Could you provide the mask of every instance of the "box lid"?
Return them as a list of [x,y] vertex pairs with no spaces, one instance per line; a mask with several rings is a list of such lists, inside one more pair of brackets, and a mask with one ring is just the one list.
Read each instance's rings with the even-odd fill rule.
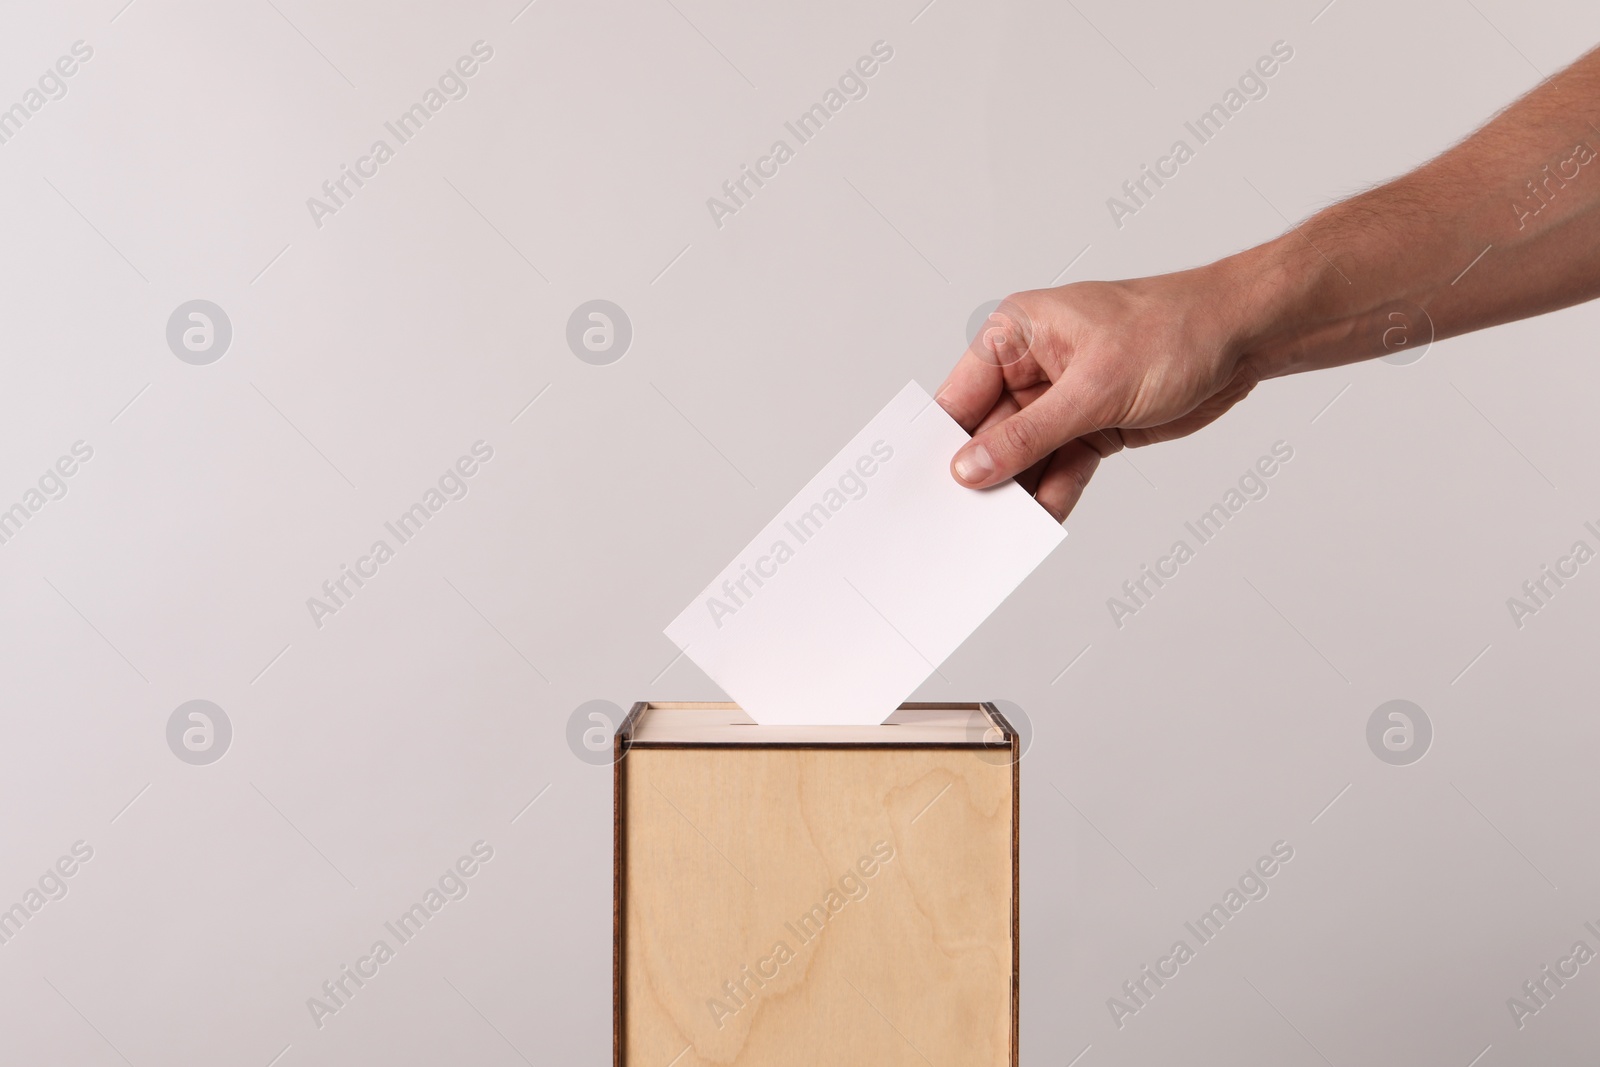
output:
[[1016,733],[991,703],[905,703],[880,725],[758,725],[733,702],[643,702],[636,704],[617,731],[618,748],[686,746],[899,746],[922,745],[980,748],[1003,748],[1012,746]]

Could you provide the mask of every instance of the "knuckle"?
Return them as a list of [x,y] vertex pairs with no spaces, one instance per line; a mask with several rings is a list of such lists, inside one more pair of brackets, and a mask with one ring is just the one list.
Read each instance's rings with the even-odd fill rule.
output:
[[1008,294],[1001,302],[1001,308],[1026,313],[1026,306],[1031,300],[1030,291],[1018,291]]
[[1099,456],[1095,455],[1075,467],[1073,471],[1074,491],[1074,499],[1081,495],[1090,482],[1098,466]]
[[1094,455],[1094,461],[1097,465],[1100,460],[1114,454],[1129,446],[1127,440],[1121,428],[1109,427],[1085,436],[1083,440]]
[[996,433],[1003,452],[1007,457],[1019,460],[1033,457],[1041,439],[1041,434],[1033,420],[1018,415],[1006,421],[997,428]]

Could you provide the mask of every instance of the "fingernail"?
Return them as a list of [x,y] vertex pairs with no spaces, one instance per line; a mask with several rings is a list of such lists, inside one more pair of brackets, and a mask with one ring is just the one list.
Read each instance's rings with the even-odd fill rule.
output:
[[960,480],[969,484],[979,483],[991,475],[994,469],[993,462],[986,447],[981,444],[976,444],[959,453],[954,462],[954,472]]
[[947,398],[950,390],[946,389],[940,391],[933,399],[945,410],[949,413],[949,404]]

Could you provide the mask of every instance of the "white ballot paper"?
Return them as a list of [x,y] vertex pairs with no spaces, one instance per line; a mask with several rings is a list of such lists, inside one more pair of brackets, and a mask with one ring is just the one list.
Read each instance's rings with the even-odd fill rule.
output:
[[911,382],[837,454],[666,629],[666,635],[757,722],[765,724],[876,724],[882,722],[981,624],[1066,535],[1062,527],[1013,480],[979,492],[959,485],[949,472],[950,459],[969,436],[916,382]]

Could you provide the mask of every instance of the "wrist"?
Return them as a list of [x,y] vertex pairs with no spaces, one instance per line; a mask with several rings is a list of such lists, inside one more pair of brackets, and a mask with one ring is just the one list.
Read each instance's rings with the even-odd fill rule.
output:
[[1369,285],[1356,284],[1329,256],[1339,255],[1337,235],[1330,232],[1338,220],[1326,219],[1330,226],[1313,238],[1304,232],[1320,219],[1312,219],[1302,227],[1214,264],[1229,311],[1229,321],[1239,360],[1259,380],[1349,363],[1380,356],[1405,343],[1405,330],[1395,331],[1396,324],[1425,330],[1423,309],[1406,299],[1410,294],[1383,293]]
[[1297,367],[1299,343],[1305,323],[1312,318],[1313,295],[1322,281],[1317,271],[1279,238],[1226,257],[1204,268],[1210,275],[1210,289],[1217,301],[1230,346],[1258,380],[1275,377],[1305,368]]

